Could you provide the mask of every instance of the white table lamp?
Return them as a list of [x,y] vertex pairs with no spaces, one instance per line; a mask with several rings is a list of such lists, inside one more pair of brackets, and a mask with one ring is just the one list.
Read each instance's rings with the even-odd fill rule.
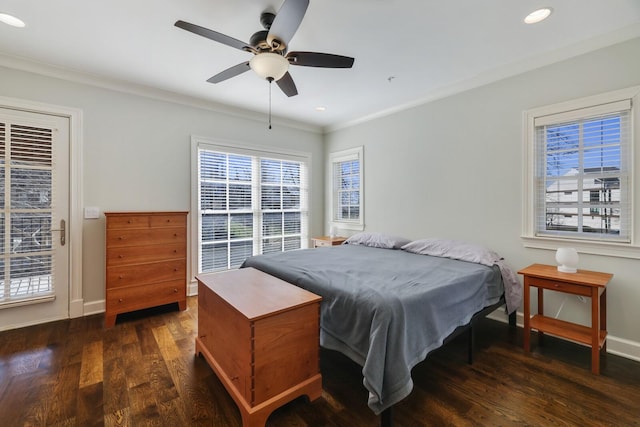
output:
[[558,265],[557,269],[561,272],[570,273],[576,273],[579,260],[579,256],[575,248],[568,248],[562,247],[557,249],[555,258]]

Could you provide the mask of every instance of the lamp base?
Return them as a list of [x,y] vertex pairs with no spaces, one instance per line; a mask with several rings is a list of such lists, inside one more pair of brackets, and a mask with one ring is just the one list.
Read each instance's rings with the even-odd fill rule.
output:
[[566,273],[577,273],[577,268],[568,267],[563,265],[559,265],[557,268],[558,271]]

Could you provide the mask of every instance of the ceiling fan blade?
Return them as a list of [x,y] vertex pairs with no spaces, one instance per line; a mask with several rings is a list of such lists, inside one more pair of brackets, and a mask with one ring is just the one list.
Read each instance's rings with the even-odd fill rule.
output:
[[200,26],[180,20],[173,24],[177,27],[209,39],[243,51],[251,51],[253,50],[249,44],[226,35]]
[[292,65],[329,68],[351,68],[354,62],[354,58],[338,55],[314,52],[289,52],[286,57]]
[[288,71],[285,75],[276,82],[282,91],[289,97],[296,96],[298,93],[296,86],[289,72]]
[[286,0],[276,14],[275,18],[269,30],[267,41],[272,47],[277,48],[274,44],[287,46],[300,25],[305,14],[309,4],[309,0]]
[[241,74],[249,70],[250,68],[249,61],[242,63],[238,64],[223,71],[208,79],[207,82],[214,83],[219,83],[223,81]]

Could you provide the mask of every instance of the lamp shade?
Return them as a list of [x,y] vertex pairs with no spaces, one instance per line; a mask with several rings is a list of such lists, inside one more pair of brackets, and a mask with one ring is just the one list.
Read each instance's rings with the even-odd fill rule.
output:
[[561,272],[570,273],[576,273],[579,259],[579,256],[575,248],[561,248],[563,247],[557,249],[556,256],[556,261],[558,265],[557,269]]
[[255,73],[259,75],[259,76],[268,80],[272,79],[276,81],[283,77],[286,72],[287,72],[289,64],[288,60],[281,55],[269,52],[256,54],[250,61],[250,66]]

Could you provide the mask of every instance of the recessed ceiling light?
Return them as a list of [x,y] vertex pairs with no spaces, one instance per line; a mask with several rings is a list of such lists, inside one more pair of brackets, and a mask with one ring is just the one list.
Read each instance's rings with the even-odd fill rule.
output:
[[6,24],[11,26],[20,28],[25,27],[26,24],[20,19],[14,16],[8,14],[0,13],[0,22],[4,22]]
[[528,15],[524,18],[524,22],[528,24],[532,24],[540,22],[549,17],[552,12],[552,9],[548,7],[536,10]]
[[316,109],[315,110],[319,112],[321,112],[326,111],[326,107],[324,106],[318,106],[314,108]]

